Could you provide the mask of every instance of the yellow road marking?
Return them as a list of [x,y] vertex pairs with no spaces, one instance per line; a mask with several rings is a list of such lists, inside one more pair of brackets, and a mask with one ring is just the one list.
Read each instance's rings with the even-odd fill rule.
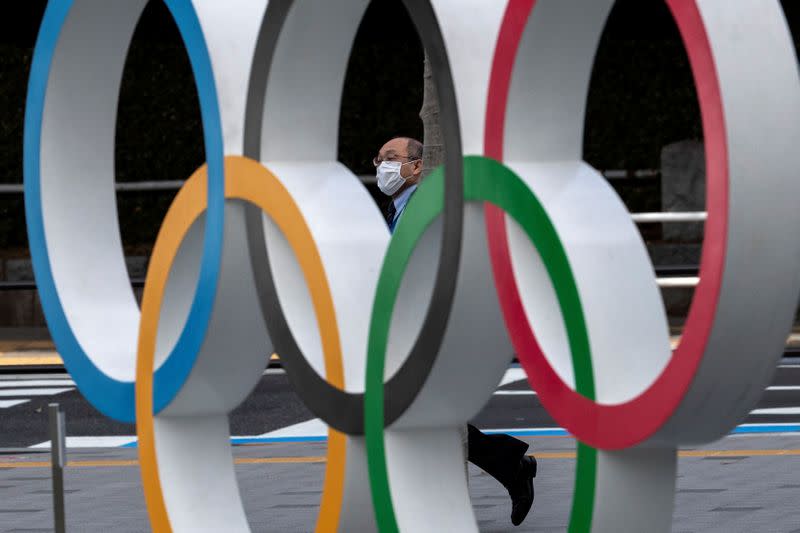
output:
[[721,457],[744,456],[795,456],[800,455],[800,450],[795,449],[775,450],[768,450],[722,450],[718,451],[704,450],[687,450],[679,452],[679,457]]
[[[678,457],[778,457],[782,456],[789,457],[800,455],[800,450],[682,450],[678,452]],[[538,459],[575,459],[576,455],[575,452],[544,452],[532,454]]]
[[283,457],[261,458],[238,458],[234,460],[235,464],[284,464],[307,463],[321,463],[327,460],[325,456],[306,456],[304,457]]
[[64,364],[55,349],[53,342],[49,340],[0,340],[0,366],[48,365],[59,365]]
[[[781,457],[800,456],[800,449],[757,449],[755,450],[684,450],[679,452],[679,457],[693,458],[714,457]],[[300,464],[323,463],[327,462],[326,456],[293,456],[291,457],[268,457],[238,458],[234,460],[235,464]],[[86,461],[69,461],[67,466],[76,468],[99,467],[127,467],[139,465],[138,460],[88,460]],[[48,461],[6,461],[0,463],[0,469],[27,468],[49,468],[52,464]],[[573,450],[566,452],[541,452],[533,454],[539,460],[576,459],[576,454]]]
[[[68,461],[67,466],[70,467],[117,467],[138,466],[138,460],[104,460],[102,461]],[[0,462],[0,468],[50,468],[52,464],[48,461],[28,461],[24,462]]]
[[[800,449],[764,449],[760,450],[682,450],[678,452],[678,456],[684,458],[725,457],[759,457],[796,456],[800,456]],[[538,459],[576,459],[576,453],[571,451],[569,452],[545,452],[532,454]]]
[[0,353],[0,366],[16,366],[39,365],[63,365],[62,359],[57,355],[15,355],[21,352],[15,352],[14,354]]

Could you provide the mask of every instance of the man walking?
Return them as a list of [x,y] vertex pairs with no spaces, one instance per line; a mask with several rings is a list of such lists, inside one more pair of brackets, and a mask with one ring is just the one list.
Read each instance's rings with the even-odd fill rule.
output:
[[[485,471],[500,482],[508,491],[512,501],[511,521],[515,526],[520,524],[526,517],[532,505],[534,497],[533,479],[536,475],[537,465],[535,458],[525,455],[529,444],[508,435],[486,435],[472,425],[467,425],[467,440],[468,460]],[[423,144],[416,140],[406,137],[397,137],[388,141],[381,149],[373,161],[376,168],[378,187],[390,200],[384,212],[389,228],[392,232],[403,213],[408,202],[414,193],[422,176],[423,164]]]

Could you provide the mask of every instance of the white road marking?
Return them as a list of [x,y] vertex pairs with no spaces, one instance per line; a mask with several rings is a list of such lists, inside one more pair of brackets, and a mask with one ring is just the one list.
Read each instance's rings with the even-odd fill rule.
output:
[[757,409],[750,412],[751,415],[800,415],[800,407],[781,407],[779,408],[771,408]]
[[317,418],[289,426],[257,436],[257,438],[273,437],[312,437],[327,436],[328,432],[328,426],[320,418]]
[[51,386],[53,387],[66,386],[75,387],[75,382],[71,380],[10,380],[0,382],[0,388],[34,387],[47,387]]
[[[136,441],[136,437],[132,436],[110,436],[102,437],[81,436],[77,437],[66,437],[66,448],[97,448],[116,447],[123,446],[132,442]],[[51,445],[49,440],[32,446],[29,448],[42,448],[49,449]]]
[[0,390],[0,397],[25,396],[46,396],[58,394],[69,391],[74,390],[73,388],[20,388],[16,389]]
[[[536,391],[530,390],[498,390],[494,392],[494,395],[537,395]],[[770,386],[765,390],[772,391],[800,391],[800,386]]]
[[[43,379],[31,380],[20,379],[0,382],[0,392],[0,396],[37,396],[57,394],[74,389],[70,388],[30,388],[33,387],[62,386],[74,386],[74,381],[63,379]],[[231,438],[320,437],[327,436],[328,426],[319,419],[313,419],[256,436]],[[119,447],[136,441],[136,436],[110,436],[108,437],[67,437],[68,448]],[[752,410],[751,415],[800,415],[800,407],[783,407]],[[519,367],[512,367],[506,371],[498,387],[526,380],[525,371]],[[527,431],[564,432],[561,428],[514,428],[486,430],[492,432],[523,432]],[[536,396],[536,391],[525,389],[523,390],[498,390],[493,394],[504,396]],[[742,424],[740,428],[791,426],[798,425],[794,423],[766,423],[762,424]],[[768,386],[767,391],[800,391],[800,385]],[[30,399],[14,399],[10,400],[0,400],[0,408],[6,408],[25,403]],[[284,374],[285,370],[278,368],[265,370],[264,375]],[[50,448],[50,442],[46,441],[33,446],[33,448]],[[779,368],[800,368],[800,364],[779,365]],[[23,385],[28,388],[12,389]]]
[[[494,392],[495,396],[537,396],[536,391],[522,389],[520,390],[497,390]],[[800,385],[774,385],[770,387],[765,390],[774,391],[800,391]],[[515,380],[510,383],[513,383],[521,380]],[[501,386],[506,384],[501,382]]]
[[26,403],[30,400],[27,399],[19,399],[15,400],[0,400],[0,409],[9,408],[18,405]]
[[10,389],[0,390],[0,397],[25,396],[46,396],[59,394],[74,390],[74,388],[18,388],[16,389]]
[[740,424],[737,428],[748,428],[771,427],[795,427],[799,425],[795,422],[783,423],[768,422],[766,423],[752,423]]
[[523,368],[516,367],[508,368],[505,373],[498,386],[499,387],[515,382],[520,381],[526,380],[527,376]]

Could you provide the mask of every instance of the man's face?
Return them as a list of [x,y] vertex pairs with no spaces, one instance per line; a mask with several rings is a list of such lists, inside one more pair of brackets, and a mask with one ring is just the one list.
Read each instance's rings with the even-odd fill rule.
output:
[[422,170],[422,161],[409,157],[408,150],[408,140],[401,138],[389,140],[380,150],[376,158],[376,162],[385,161],[398,161],[403,164],[400,170],[400,174],[406,181],[406,186],[415,184],[419,181]]

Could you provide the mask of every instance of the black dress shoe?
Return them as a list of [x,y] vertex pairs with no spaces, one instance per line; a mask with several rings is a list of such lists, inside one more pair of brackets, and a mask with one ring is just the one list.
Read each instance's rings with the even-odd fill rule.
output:
[[531,456],[524,456],[520,462],[520,467],[514,482],[507,488],[512,501],[511,521],[514,526],[520,525],[526,517],[532,505],[534,498],[534,492],[533,479],[537,473],[537,462],[535,458]]

